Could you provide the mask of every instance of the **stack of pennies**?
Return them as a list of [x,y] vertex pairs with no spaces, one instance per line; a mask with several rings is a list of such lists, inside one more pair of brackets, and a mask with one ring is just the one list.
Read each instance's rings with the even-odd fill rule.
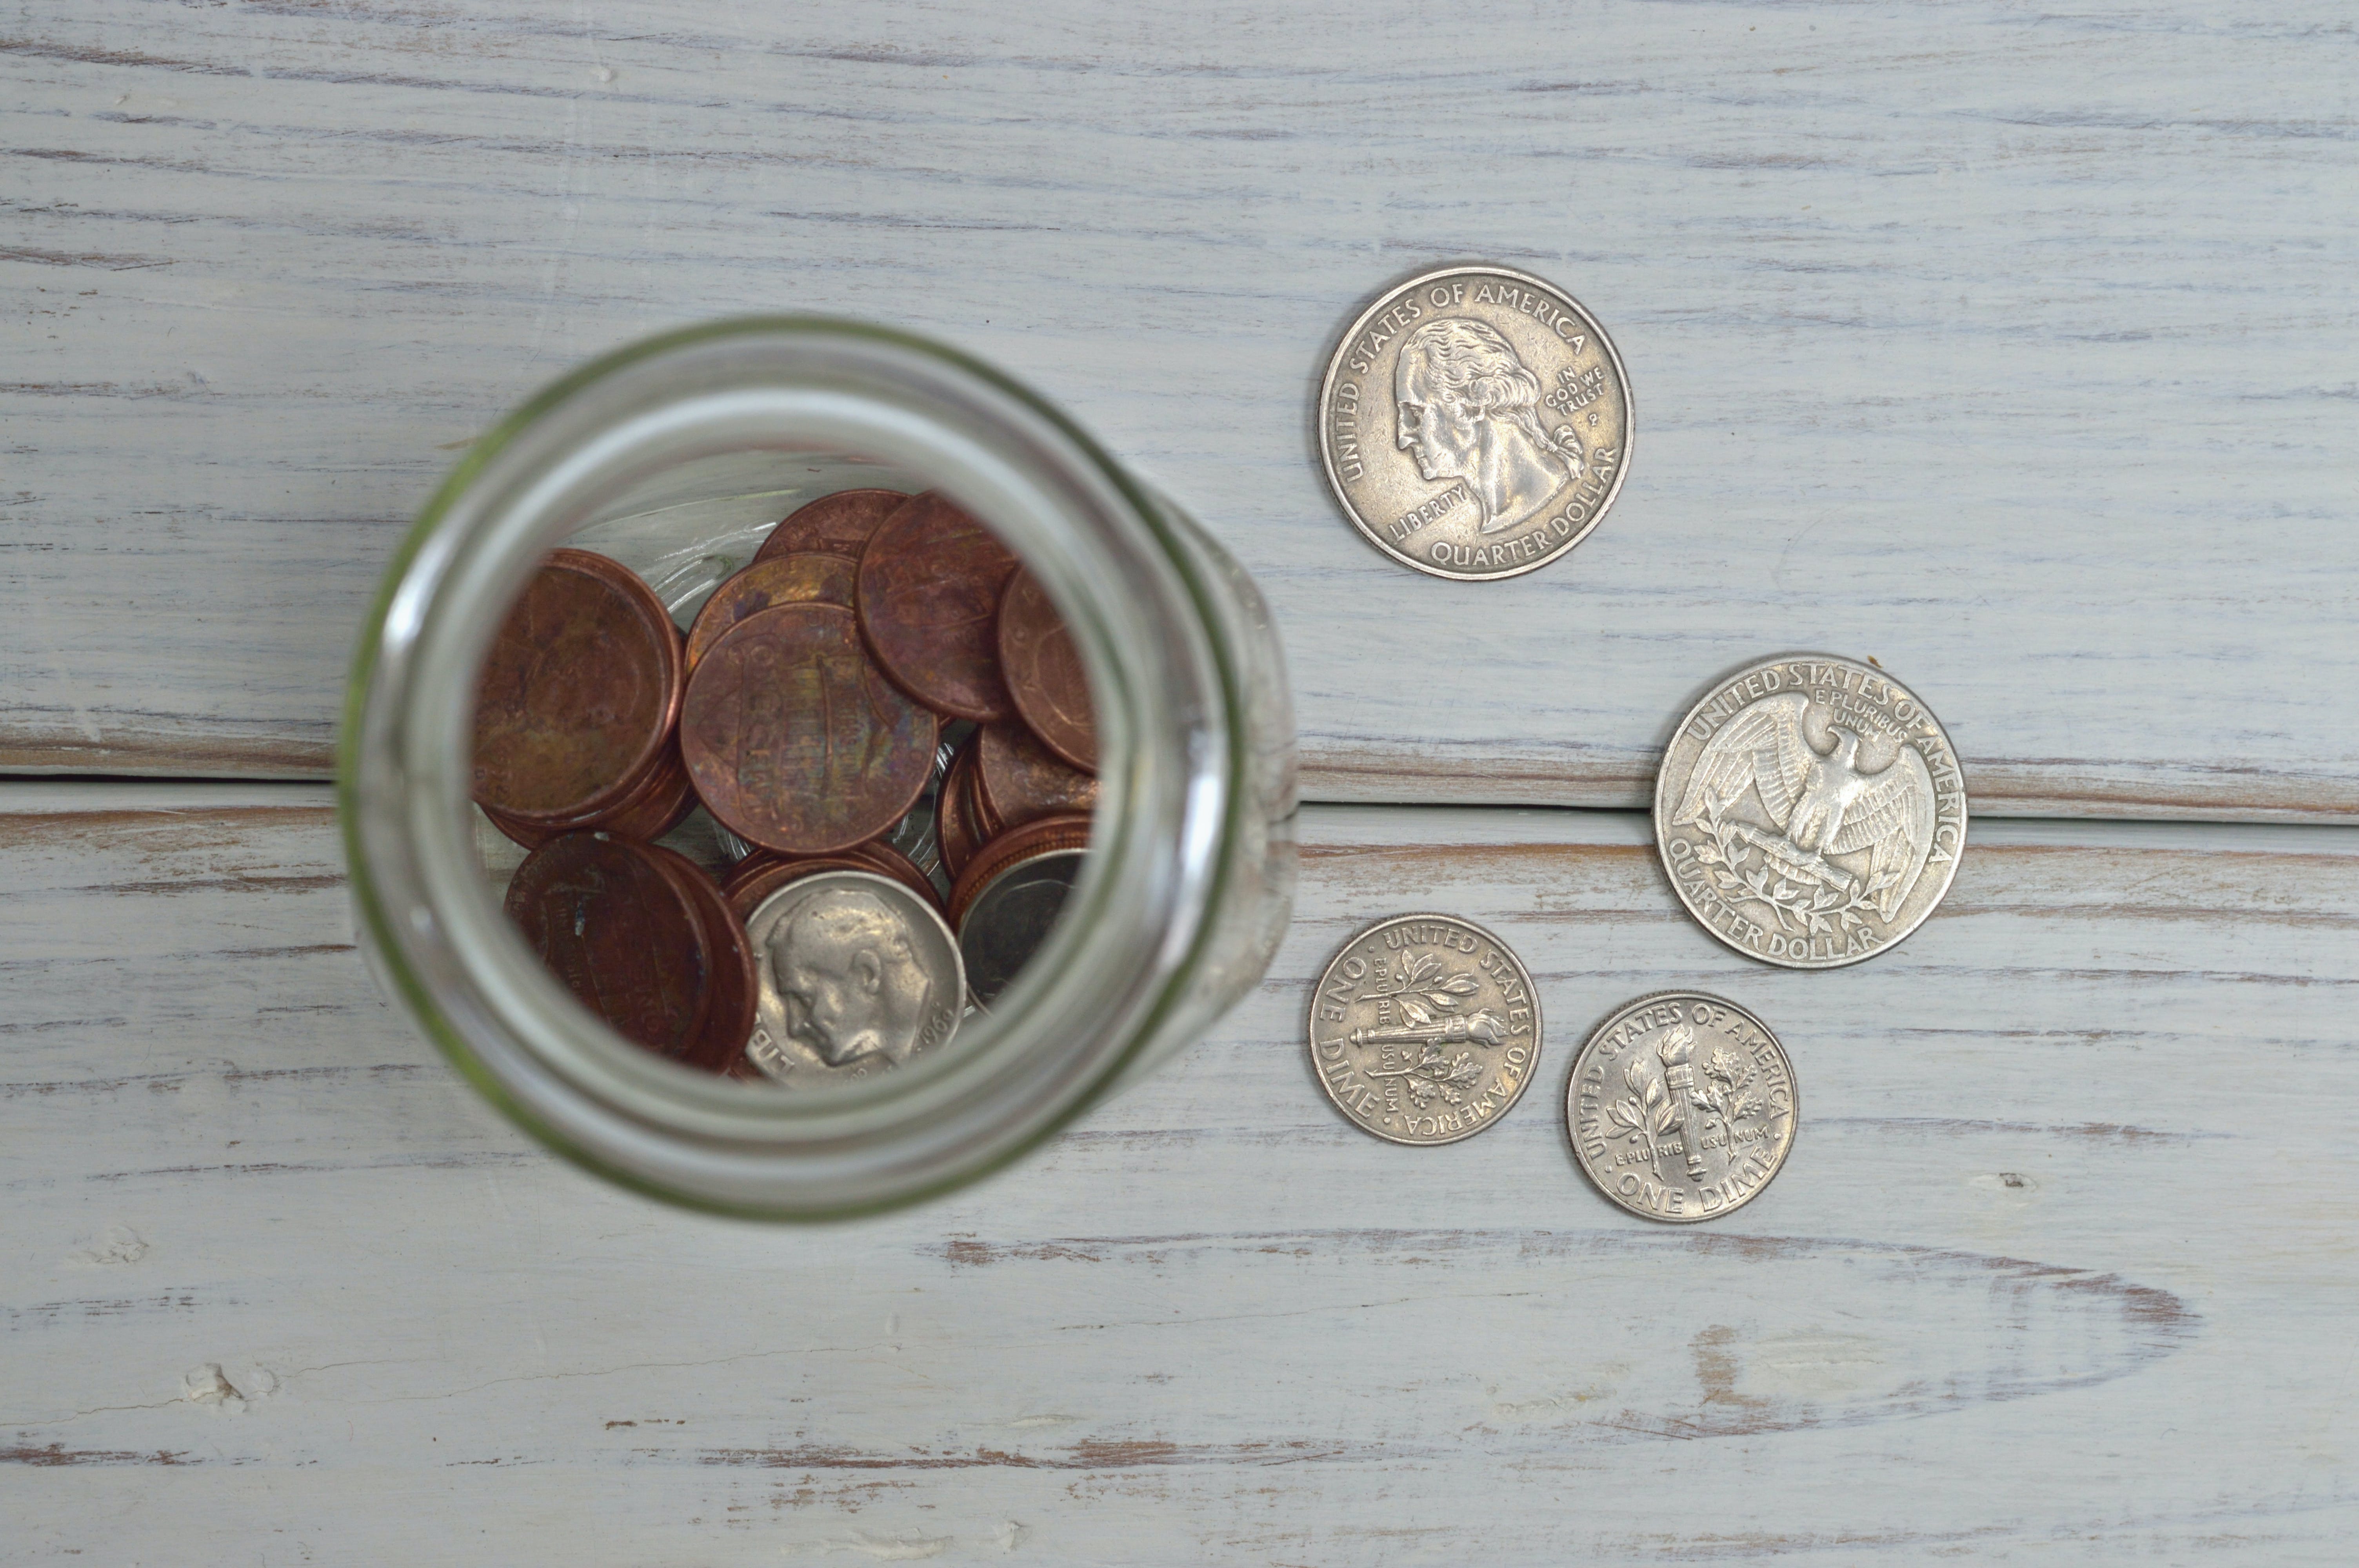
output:
[[[531,851],[507,886],[506,910],[551,972],[623,1037],[667,1059],[715,1074],[814,1087],[894,1067],[947,1044],[968,1007],[994,1002],[1047,938],[1085,853],[1097,797],[1095,724],[1086,676],[1070,633],[1038,583],[982,523],[945,496],[860,488],[810,501],[777,525],[749,563],[712,590],[683,636],[647,585],[611,558],[574,549],[554,551],[509,611],[479,678],[473,795],[492,827]],[[701,866],[659,840],[702,806],[724,860]]]

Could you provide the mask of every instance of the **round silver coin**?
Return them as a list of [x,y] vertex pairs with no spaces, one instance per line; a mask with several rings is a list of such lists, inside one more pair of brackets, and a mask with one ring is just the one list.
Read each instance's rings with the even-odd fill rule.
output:
[[1313,1065],[1328,1095],[1353,1123],[1379,1138],[1404,1144],[1438,1145],[1462,1140],[1494,1124],[1517,1099],[1532,1077],[1541,1045],[1541,1011],[1529,974],[1514,953],[1484,928],[1452,915],[1415,913],[1380,920],[1354,935],[1327,965],[1311,997],[1308,1029]]
[[1384,294],[1359,317],[1334,350],[1321,389],[1317,421],[1323,467],[1344,512],[1374,545],[1400,563],[1445,579],[1484,580],[1531,571],[1571,549],[1598,524],[1617,495],[1629,462],[1633,414],[1625,367],[1602,327],[1571,297],[1538,277],[1493,265],[1444,268],[1409,279]]
[[1759,1019],[1733,1002],[1700,992],[1663,992],[1644,997],[1620,1009],[1595,1031],[1576,1058],[1567,1097],[1567,1125],[1579,1164],[1606,1199],[1635,1216],[1674,1223],[1689,1223],[1727,1214],[1758,1195],[1782,1167],[1794,1141],[1799,1106],[1791,1065],[1777,1038]]
[[957,933],[974,1004],[986,1009],[1000,997],[1047,939],[1085,861],[1085,850],[1052,850],[1020,860],[986,884],[967,909]]
[[1924,703],[1877,668],[1832,655],[1799,654],[1757,664],[1722,679],[1688,712],[1666,750],[1657,780],[1653,819],[1662,860],[1681,903],[1713,936],[1743,954],[1789,968],[1832,968],[1869,958],[1908,936],[1932,913],[1950,886],[1966,839],[1967,805],[1962,773],[1948,737]]
[[868,872],[830,871],[804,877],[783,887],[756,908],[746,924],[760,971],[756,1025],[745,1053],[766,1076],[798,1088],[863,1079],[943,1048],[956,1033],[963,1011],[966,977],[957,946],[941,917],[897,881]]

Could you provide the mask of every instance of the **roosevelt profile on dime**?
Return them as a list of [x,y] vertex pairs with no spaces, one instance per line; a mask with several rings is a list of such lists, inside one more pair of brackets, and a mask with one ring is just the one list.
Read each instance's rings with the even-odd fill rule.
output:
[[1864,959],[1908,935],[1946,893],[1965,838],[1964,778],[1947,737],[1924,703],[1877,668],[1829,655],[1794,655],[1753,665],[1720,681],[1686,716],[1665,752],[1656,791],[1656,832],[1664,864],[1683,903],[1718,939],[1751,956],[1788,968],[1832,968]]
[[1634,416],[1625,369],[1602,327],[1572,297],[1537,276],[1491,265],[1464,265],[1421,274],[1388,289],[1361,314],[1336,346],[1321,384],[1317,417],[1322,466],[1347,516],[1378,550],[1422,572],[1462,580],[1483,580],[1527,572],[1564,554],[1586,536],[1614,503],[1627,470]]
[[929,1018],[933,980],[918,959],[901,919],[877,894],[853,886],[817,893],[771,933],[765,955],[781,997],[789,1003],[792,1034],[832,1067],[867,1056],[898,1065],[918,1044]]

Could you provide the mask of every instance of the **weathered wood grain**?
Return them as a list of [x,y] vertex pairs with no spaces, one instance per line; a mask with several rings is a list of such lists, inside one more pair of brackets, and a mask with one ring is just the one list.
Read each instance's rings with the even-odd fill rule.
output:
[[[467,439],[561,368],[649,330],[739,311],[821,310],[886,319],[951,338],[1040,386],[1220,533],[1269,589],[1290,642],[1314,797],[1636,805],[1665,729],[1712,675],[1787,647],[1877,656],[1950,724],[1984,813],[2347,819],[2359,812],[2353,488],[2359,65],[2347,8],[2318,0],[2252,7],[1597,4],[1555,8],[566,5],[30,3],[0,24],[0,289],[7,299],[0,485],[0,766],[91,772],[321,775],[351,632],[397,534]],[[1489,256],[1549,274],[1609,324],[1632,371],[1640,430],[1627,489],[1609,522],[1567,562],[1510,584],[1457,586],[1412,577],[1362,546],[1324,496],[1307,438],[1310,394],[1331,338],[1364,297],[1413,265]]]
[[[1210,1039],[1016,1170],[920,1212],[847,1227],[775,1230],[682,1215],[602,1188],[502,1125],[374,999],[351,940],[325,791],[310,786],[16,786],[0,793],[0,1499],[12,1562],[713,1563],[788,1560],[1201,1563],[2090,1562],[2341,1563],[2359,1512],[2359,1431],[2347,1390],[2359,1155],[2344,1127],[2359,1097],[2359,832],[2322,828],[1983,823],[1948,904],[1906,946],[1857,970],[1799,976],[1745,964],[1682,919],[1632,814],[1323,808],[1307,812],[1301,915],[1266,985]],[[1310,976],[1361,919],[1414,904],[1457,910],[1514,940],[1538,977],[1549,1030],[1539,1083],[1500,1127],[1439,1151],[1396,1149],[1341,1124],[1310,1077],[1299,1033]],[[1560,1100],[1578,1038],[1632,994],[1687,983],[1725,990],[1777,1026],[1797,1065],[1805,1111],[1792,1162],[1761,1199],[1724,1222],[1673,1232],[1620,1216],[1588,1192],[1562,1144]]]

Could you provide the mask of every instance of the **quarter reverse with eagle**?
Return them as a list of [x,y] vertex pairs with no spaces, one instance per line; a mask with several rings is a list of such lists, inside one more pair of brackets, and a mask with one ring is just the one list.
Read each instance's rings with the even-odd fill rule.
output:
[[1755,665],[1718,681],[1684,718],[1665,752],[1657,783],[1653,816],[1658,849],[1675,890],[1690,914],[1719,940],[1748,957],[1792,968],[1832,968],[1864,960],[1906,938],[1931,914],[1950,887],[1966,838],[1967,802],[1962,772],[1946,733],[1922,700],[1877,668],[1829,654],[1794,654]]
[[1444,268],[1408,279],[1383,294],[1354,321],[1334,350],[1321,389],[1317,421],[1323,468],[1343,509],[1372,544],[1397,561],[1436,577],[1485,581],[1531,571],[1572,549],[1600,521],[1618,493],[1629,463],[1633,416],[1627,379],[1615,349],[1598,322],[1571,296],[1530,275],[1492,265]]

